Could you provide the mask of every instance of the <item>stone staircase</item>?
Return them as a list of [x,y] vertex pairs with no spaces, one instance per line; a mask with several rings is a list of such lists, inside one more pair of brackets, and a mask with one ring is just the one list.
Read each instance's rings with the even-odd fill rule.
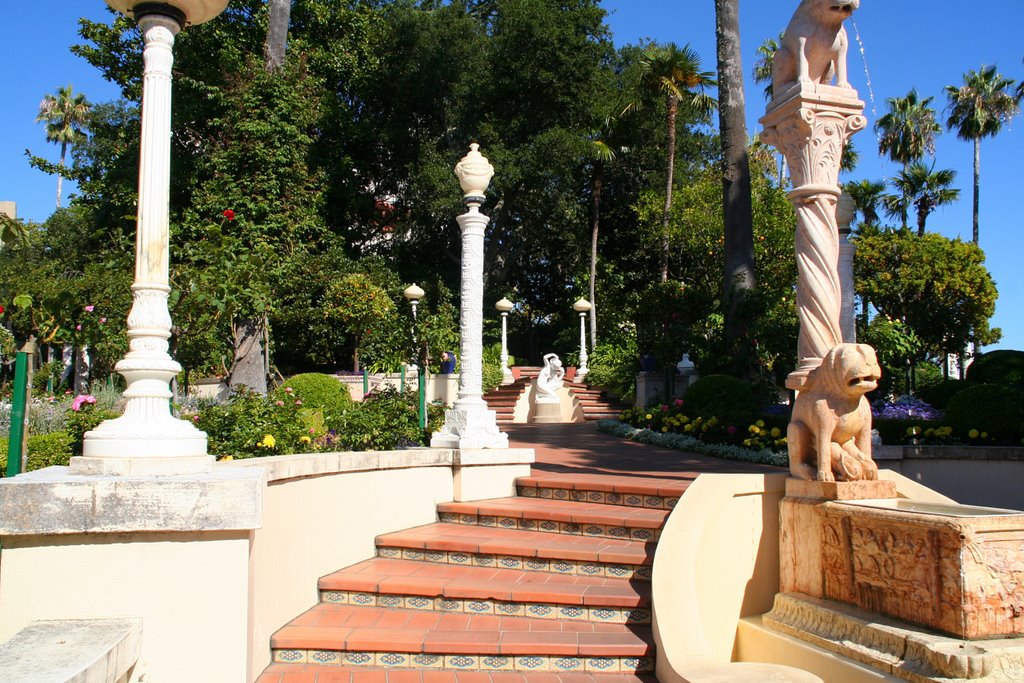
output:
[[[496,422],[507,424],[514,422],[515,408],[523,393],[540,372],[540,367],[520,367],[520,377],[512,384],[499,386],[486,394],[484,398],[489,408],[496,412]],[[612,399],[602,390],[589,388],[585,383],[566,382],[572,393],[580,402],[585,420],[590,421],[605,419],[616,419],[630,406]]]
[[651,629],[650,579],[654,551],[660,530],[688,482],[602,475],[547,474],[518,479],[516,497],[438,505],[439,522],[377,537],[377,557],[319,579],[320,603],[278,631],[270,641],[274,660],[256,683],[347,681],[351,683],[486,683],[637,683],[653,681],[654,647]]

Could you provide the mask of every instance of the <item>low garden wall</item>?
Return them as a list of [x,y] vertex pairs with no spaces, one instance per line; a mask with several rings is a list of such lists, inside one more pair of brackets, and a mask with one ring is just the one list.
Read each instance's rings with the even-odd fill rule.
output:
[[412,448],[404,451],[293,455],[217,463],[209,476],[140,479],[70,476],[66,467],[50,467],[0,482],[0,541],[3,545],[0,579],[0,642],[37,620],[141,618],[143,644],[131,680],[249,682],[270,662],[269,635],[317,602],[317,578],[373,555],[376,535],[436,521],[436,503],[513,494],[515,477],[529,474],[533,450],[516,449],[477,451]]

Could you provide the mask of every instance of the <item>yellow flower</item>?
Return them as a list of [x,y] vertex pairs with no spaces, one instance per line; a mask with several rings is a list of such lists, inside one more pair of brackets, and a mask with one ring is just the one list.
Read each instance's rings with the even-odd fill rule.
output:
[[983,439],[987,439],[989,435],[988,434],[987,432],[982,432],[981,434],[981,438]]
[[664,433],[667,433],[669,430],[667,426],[666,427],[662,427],[661,431]]
[[262,440],[259,445],[266,448],[274,448],[276,444],[276,440],[273,436],[269,434],[265,434]]
[[311,438],[308,436],[301,436],[299,440],[300,443],[309,444],[311,443]]
[[968,434],[969,438],[973,439],[977,439],[978,438],[980,434],[978,430],[974,429],[971,429]]
[[770,433],[772,437],[778,439],[781,435],[781,430],[777,427],[773,428]]
[[649,413],[645,415],[645,419],[649,420],[653,419],[651,414]]
[[693,424],[688,424],[684,427],[684,431],[688,433],[693,431]]
[[765,422],[762,420],[757,420],[755,424],[759,427],[765,427]]

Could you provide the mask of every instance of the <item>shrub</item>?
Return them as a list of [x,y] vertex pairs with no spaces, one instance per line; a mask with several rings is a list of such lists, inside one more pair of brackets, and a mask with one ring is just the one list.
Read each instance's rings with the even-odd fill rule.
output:
[[338,415],[348,409],[353,403],[349,392],[345,385],[336,378],[329,375],[314,373],[307,373],[294,376],[282,385],[282,390],[286,393],[290,393],[302,401],[305,407],[322,410],[325,416],[331,416]]
[[971,385],[967,381],[955,379],[949,379],[934,385],[920,389],[918,393],[921,399],[937,409],[945,410],[951,398]]
[[967,381],[976,384],[997,384],[1011,386],[1024,391],[1024,351],[1012,350],[997,350],[978,355],[967,370]]
[[635,395],[635,382],[638,369],[638,351],[635,336],[626,334],[615,341],[599,343],[589,357],[589,373],[586,379],[588,383],[605,387],[612,396],[627,400]]
[[751,421],[756,411],[756,401],[752,390],[748,384],[736,378],[725,375],[710,375],[702,378],[690,386],[683,398],[685,403],[685,412],[692,417],[717,417],[719,420],[733,424],[745,424]]
[[331,424],[335,431],[338,446],[346,450],[390,450],[423,444],[425,435],[419,430],[418,399],[414,392],[401,393],[391,387],[385,387],[369,395],[362,403],[356,404],[342,415],[339,423]]
[[[60,431],[48,434],[30,435],[28,439],[28,453],[27,472],[52,466],[67,466],[73,454],[74,438],[69,432]],[[7,460],[9,443],[8,438],[0,438],[0,474],[6,475]]]
[[503,372],[500,361],[501,345],[499,343],[484,347],[483,352],[482,384],[484,394],[499,386],[503,380]]
[[975,441],[979,438],[997,443],[1019,445],[1024,429],[1024,403],[1018,391],[1006,386],[994,384],[981,384],[968,388],[954,396],[949,402],[945,415],[944,423],[952,428],[956,436],[961,439]]
[[220,457],[246,458],[260,456],[306,452],[313,449],[313,438],[318,435],[310,432],[316,426],[309,426],[314,418],[303,412],[302,400],[292,398],[283,390],[278,395],[265,397],[247,390],[241,390],[234,394],[227,403],[220,405],[212,403],[203,405],[197,414],[185,417],[192,419],[196,426],[208,435],[209,452]]

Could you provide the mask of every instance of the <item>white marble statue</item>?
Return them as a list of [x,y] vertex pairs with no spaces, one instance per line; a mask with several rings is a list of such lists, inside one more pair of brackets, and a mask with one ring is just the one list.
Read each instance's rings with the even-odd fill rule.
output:
[[785,31],[781,44],[773,59],[772,71],[774,96],[779,97],[791,86],[798,83],[802,85],[831,85],[834,77],[838,88],[850,88],[847,72],[847,57],[849,42],[843,23],[859,6],[861,0],[802,0]]
[[537,378],[537,393],[536,402],[541,403],[559,403],[558,392],[563,387],[564,371],[562,364],[558,356],[552,352],[544,356],[544,365]]

